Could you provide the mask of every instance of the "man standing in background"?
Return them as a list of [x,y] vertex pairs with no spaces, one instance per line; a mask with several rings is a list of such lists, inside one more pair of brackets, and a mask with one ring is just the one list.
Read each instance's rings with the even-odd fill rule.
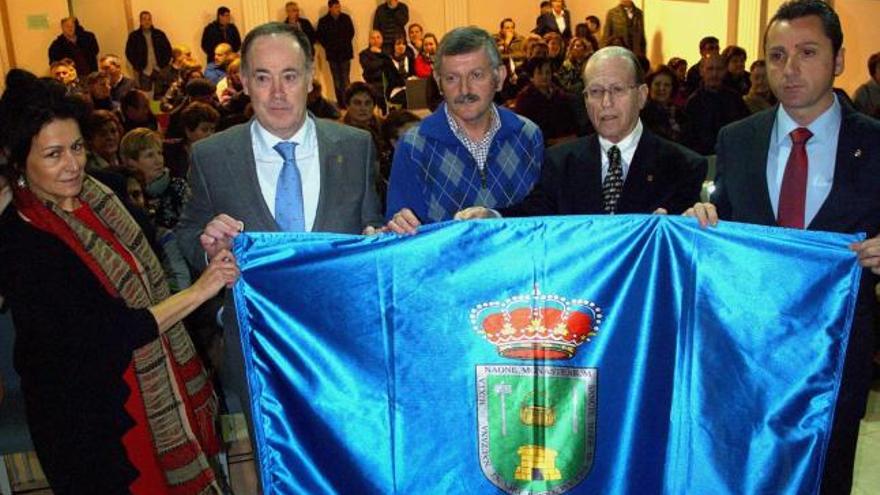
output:
[[383,37],[383,42],[382,51],[390,55],[393,53],[394,40],[400,35],[406,36],[406,26],[409,21],[409,14],[407,5],[397,0],[385,0],[387,1],[377,7],[374,16],[373,25],[373,29],[380,31]]
[[646,56],[646,42],[644,30],[644,16],[642,10],[635,6],[632,0],[621,0],[619,5],[609,10],[606,17],[603,39],[606,47],[617,40],[623,46],[629,49],[638,56]]
[[125,49],[126,57],[135,72],[139,88],[145,91],[151,91],[153,87],[153,81],[158,77],[160,70],[167,66],[171,59],[171,45],[165,33],[153,26],[151,13],[147,11],[142,11],[139,16],[140,28],[131,32],[128,37]]
[[301,16],[300,8],[297,2],[290,1],[285,4],[285,10],[286,16],[284,23],[297,27],[304,33],[313,46],[316,41],[316,35],[315,30],[311,22],[306,18]]
[[238,52],[241,46],[241,40],[239,32],[237,28],[231,19],[231,12],[228,7],[222,6],[217,9],[216,20],[205,26],[201,40],[201,47],[208,61],[213,59],[215,47],[221,43],[227,43],[232,47],[232,51]]
[[317,30],[317,42],[323,45],[333,80],[334,89],[337,105],[344,109],[344,93],[350,82],[350,68],[353,55],[352,41],[354,36],[354,27],[350,16],[341,12],[341,5],[339,0],[328,0],[328,13],[319,19]]
[[97,57],[99,50],[99,46],[94,34],[81,27],[76,17],[71,16],[61,20],[62,33],[53,41],[48,50],[49,63],[62,60],[66,58],[72,60],[78,73],[85,76],[99,69]]

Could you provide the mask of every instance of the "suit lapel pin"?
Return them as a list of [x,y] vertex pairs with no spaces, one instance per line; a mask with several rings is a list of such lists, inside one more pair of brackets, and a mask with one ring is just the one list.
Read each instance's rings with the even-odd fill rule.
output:
[[860,158],[862,155],[862,151],[861,149],[857,149],[853,152],[853,156],[856,158]]
[[654,178],[655,177],[651,174],[648,174],[646,178],[647,182],[653,182]]

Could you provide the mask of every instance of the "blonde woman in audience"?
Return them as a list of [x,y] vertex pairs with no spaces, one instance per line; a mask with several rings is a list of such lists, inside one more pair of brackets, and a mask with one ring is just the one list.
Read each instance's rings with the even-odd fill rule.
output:
[[569,43],[568,53],[566,58],[557,74],[560,85],[564,90],[570,94],[578,96],[582,94],[584,89],[583,76],[583,69],[587,61],[593,52],[592,47],[585,38],[573,37]]

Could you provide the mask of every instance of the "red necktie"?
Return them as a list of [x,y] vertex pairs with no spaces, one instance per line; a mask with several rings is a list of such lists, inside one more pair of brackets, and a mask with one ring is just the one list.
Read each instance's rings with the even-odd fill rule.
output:
[[779,226],[802,229],[805,227],[805,207],[808,171],[808,157],[806,151],[806,143],[813,134],[806,128],[797,128],[790,133],[792,146],[783,177],[779,199],[777,223]]

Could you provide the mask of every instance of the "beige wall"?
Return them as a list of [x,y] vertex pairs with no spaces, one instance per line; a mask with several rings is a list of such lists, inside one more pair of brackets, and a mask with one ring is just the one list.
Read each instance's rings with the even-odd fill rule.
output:
[[[699,40],[705,36],[712,35],[720,39],[722,47],[727,43],[728,36],[727,19],[729,2],[725,0],[692,1],[688,0],[664,0],[660,1],[649,1],[645,8],[645,28],[648,45],[648,56],[653,65],[663,63],[673,56],[681,57],[687,60],[690,66],[699,59]],[[675,29],[669,28],[676,25]]]
[[[214,19],[217,6],[222,3],[232,9],[233,19],[241,30],[268,20],[282,18],[285,0],[72,0],[73,9],[86,27],[97,34],[102,52],[123,54],[125,40],[130,27],[138,25],[136,17],[141,10],[151,10],[156,25],[167,33],[172,43],[187,43],[204,62],[199,43],[203,26]],[[755,9],[766,2],[769,17],[783,0],[635,0],[645,12],[649,57],[654,65],[675,56],[683,56],[692,64],[698,59],[698,40],[708,33],[717,36],[723,45],[737,41],[748,49],[750,62],[759,55],[753,47],[760,46],[754,35],[749,40],[728,25],[729,14],[739,12],[735,20],[744,18],[742,9]],[[453,26],[448,24],[455,21],[478,25],[494,33],[501,18],[510,17],[516,21],[519,33],[527,33],[534,25],[539,0],[408,0],[412,21],[421,23],[426,30],[441,34]],[[6,0],[17,65],[42,74],[47,70],[46,49],[60,31],[59,22],[67,13],[67,0]],[[865,64],[869,54],[879,50],[873,21],[880,15],[880,0],[838,0],[835,4],[844,26],[847,70],[837,82],[850,93],[867,78]],[[381,0],[342,0],[343,10],[353,18],[356,31],[354,46],[355,53],[365,48],[374,10]],[[605,13],[619,0],[569,0],[573,23],[582,22],[587,15],[594,14],[604,21]],[[314,23],[327,11],[326,0],[299,0],[302,14]],[[47,13],[50,26],[48,30],[27,29],[27,15]],[[329,73],[319,47],[318,75],[326,89],[330,83]],[[352,79],[360,78],[360,69],[355,59],[352,69]],[[125,19],[125,2],[130,4],[131,19]]]
[[[6,0],[9,19],[10,32],[14,47],[14,57],[17,67],[26,69],[39,75],[46,75],[48,71],[48,48],[51,43],[60,33],[60,20],[68,16],[67,2],[63,0]],[[32,15],[47,15],[49,29],[28,29],[27,18]]]
[[839,0],[834,4],[842,23],[844,35],[845,59],[845,71],[837,80],[837,85],[852,95],[861,84],[868,80],[867,60],[872,53],[880,52],[880,40],[876,26],[880,15],[880,3],[876,0]]
[[[100,50],[99,57],[108,54],[116,54],[125,63],[124,47],[130,27],[126,18],[125,5],[124,1],[90,0],[73,0],[72,5],[72,13],[77,16],[84,28],[94,33],[99,43]],[[80,75],[81,79],[86,75]]]

